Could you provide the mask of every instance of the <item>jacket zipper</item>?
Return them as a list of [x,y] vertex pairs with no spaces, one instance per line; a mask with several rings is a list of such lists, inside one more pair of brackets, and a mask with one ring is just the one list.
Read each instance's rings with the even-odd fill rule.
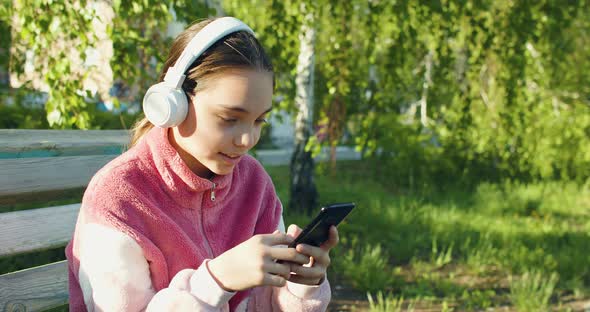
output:
[[214,202],[216,198],[215,195],[215,190],[216,184],[213,182],[212,181],[213,185],[211,190],[210,197],[211,201]]
[[[204,206],[201,206],[201,217],[200,228],[202,236],[210,258],[213,259],[215,256],[208,240],[206,234],[204,227],[204,213],[202,207]],[[212,202],[214,202],[216,197],[215,196],[215,189],[216,185],[213,181],[212,183],[213,185],[211,191],[210,198]]]

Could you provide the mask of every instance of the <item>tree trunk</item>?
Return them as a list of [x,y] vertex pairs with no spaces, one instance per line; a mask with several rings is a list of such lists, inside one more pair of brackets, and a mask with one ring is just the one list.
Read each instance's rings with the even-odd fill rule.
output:
[[314,162],[310,152],[304,150],[312,133],[313,111],[314,50],[315,34],[313,14],[302,3],[302,11],[305,17],[301,26],[299,37],[300,45],[300,50],[297,67],[295,104],[298,110],[295,127],[295,148],[291,160],[291,181],[289,207],[290,211],[309,213],[316,207],[317,201],[317,192],[314,180]]
[[344,131],[346,119],[346,105],[341,99],[339,95],[336,95],[330,104],[328,108],[327,115],[328,119],[327,132],[328,141],[330,145],[330,171],[332,175],[335,175],[336,167],[336,153],[338,144],[342,138]]
[[431,49],[425,57],[424,63],[425,69],[422,94],[420,101],[421,113],[421,123],[423,127],[428,127],[427,107],[427,103],[428,91],[432,83],[432,76],[433,52]]

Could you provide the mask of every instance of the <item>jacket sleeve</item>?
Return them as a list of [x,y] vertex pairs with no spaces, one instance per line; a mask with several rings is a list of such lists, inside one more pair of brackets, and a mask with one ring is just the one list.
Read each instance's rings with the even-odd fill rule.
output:
[[176,274],[168,287],[156,292],[152,284],[150,276],[149,265],[138,243],[124,233],[100,224],[85,224],[84,229],[79,233],[80,247],[77,255],[80,262],[78,278],[83,294],[85,304],[88,311],[230,311],[228,302],[235,293],[225,291],[216,283],[208,271],[206,261],[197,269],[185,269]]
[[[327,277],[320,285],[314,286],[305,285],[294,283],[287,281],[286,286],[280,287],[272,287],[268,286],[255,288],[252,293],[248,305],[248,311],[325,311],[331,299],[331,290]],[[285,227],[282,215],[277,228],[281,232],[285,233]]]
[[287,282],[287,285],[282,287],[258,287],[253,290],[248,306],[248,311],[304,311],[309,312],[314,311],[325,311],[330,301],[331,296],[329,283],[326,278],[321,285],[315,286],[309,286]]

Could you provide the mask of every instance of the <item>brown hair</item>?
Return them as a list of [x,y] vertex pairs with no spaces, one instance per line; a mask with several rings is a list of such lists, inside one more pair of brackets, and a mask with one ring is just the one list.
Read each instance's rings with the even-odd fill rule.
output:
[[[197,91],[205,87],[207,79],[213,78],[213,76],[227,70],[237,68],[249,68],[266,71],[273,73],[273,68],[270,59],[262,47],[259,41],[251,34],[244,31],[240,31],[228,35],[215,43],[193,62],[187,71],[187,76],[182,86],[183,91],[186,93],[190,104],[190,98]],[[207,19],[192,25],[185,30],[174,40],[167,59],[163,67],[159,78],[159,82],[163,81],[165,74],[169,67],[174,65],[190,41],[201,29],[215,19]],[[154,125],[143,116],[132,128],[130,147],[133,147]]]

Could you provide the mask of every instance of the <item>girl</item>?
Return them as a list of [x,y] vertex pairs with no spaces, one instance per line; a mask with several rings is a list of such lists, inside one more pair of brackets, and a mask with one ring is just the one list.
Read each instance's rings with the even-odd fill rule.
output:
[[[85,193],[73,238],[66,249],[69,266],[70,310],[78,311],[323,311],[330,301],[330,287],[325,275],[330,262],[329,251],[339,241],[336,228],[332,227],[329,240],[320,247],[300,245],[295,248],[283,248],[302,230],[293,224],[286,235],[282,219],[282,207],[269,176],[255,159],[246,154],[258,141],[261,129],[271,108],[274,79],[270,60],[249,28],[238,20],[227,17],[194,24],[178,36],[173,44],[158,85],[150,88],[143,102],[147,118],[135,126],[130,149],[101,169],[92,179]],[[182,62],[187,63],[187,71],[182,68]]]

